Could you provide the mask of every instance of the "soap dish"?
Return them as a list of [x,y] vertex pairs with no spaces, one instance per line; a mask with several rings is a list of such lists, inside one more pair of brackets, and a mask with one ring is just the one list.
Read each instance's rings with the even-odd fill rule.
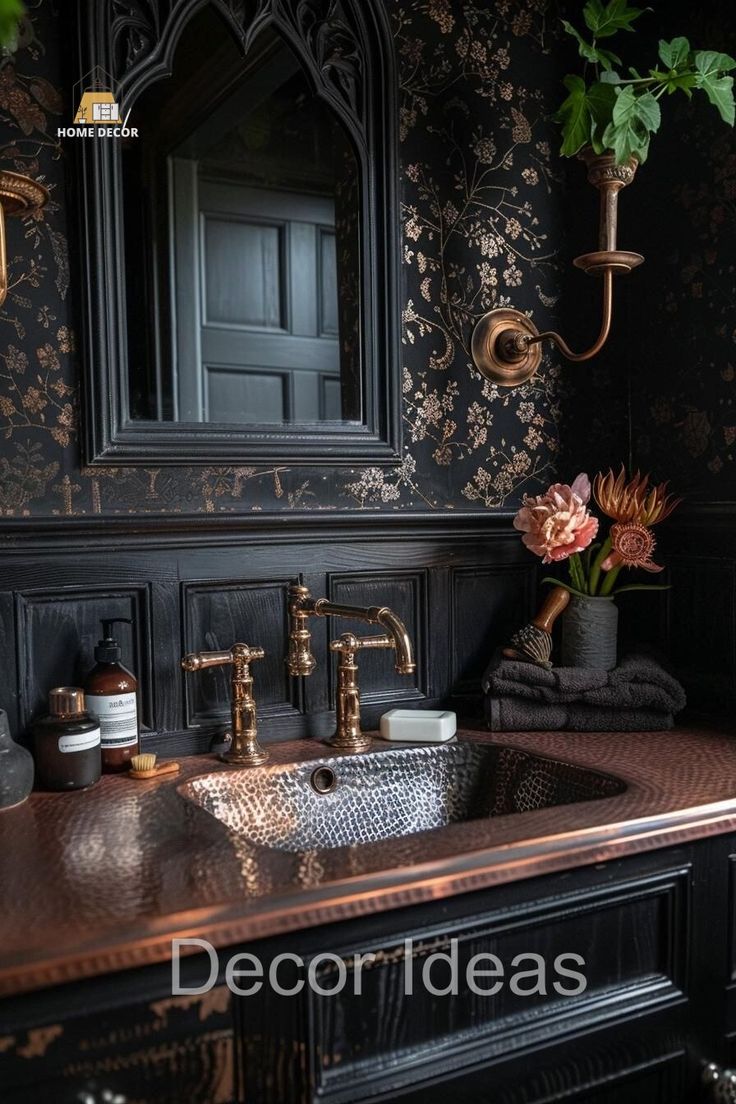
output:
[[382,716],[380,722],[380,735],[384,740],[419,743],[443,743],[453,738],[457,728],[457,718],[455,713],[451,711],[421,710],[422,709],[411,710],[398,708],[389,711]]

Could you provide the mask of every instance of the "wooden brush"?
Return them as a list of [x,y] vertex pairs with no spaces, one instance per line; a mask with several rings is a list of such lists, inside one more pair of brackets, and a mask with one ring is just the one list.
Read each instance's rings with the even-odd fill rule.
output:
[[130,777],[137,779],[148,779],[171,773],[177,773],[180,769],[179,763],[175,761],[166,762],[156,766],[157,755],[153,753],[144,753],[131,757],[129,773]]
[[551,634],[553,625],[559,615],[568,605],[571,597],[570,592],[562,587],[555,587],[546,598],[532,622],[516,632],[512,637],[509,645],[502,650],[505,657],[533,663],[547,669],[551,669],[552,638]]

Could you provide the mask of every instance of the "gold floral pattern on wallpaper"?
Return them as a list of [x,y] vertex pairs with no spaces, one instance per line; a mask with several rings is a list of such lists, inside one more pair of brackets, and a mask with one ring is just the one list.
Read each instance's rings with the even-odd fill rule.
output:
[[11,291],[0,317],[0,511],[5,515],[278,511],[283,510],[508,509],[556,473],[562,411],[560,365],[548,353],[537,378],[511,392],[486,382],[473,367],[468,344],[475,320],[490,307],[510,304],[550,320],[560,293],[560,268],[555,255],[561,174],[556,129],[550,118],[559,76],[548,51],[557,13],[550,0],[466,0],[399,0],[390,4],[400,73],[400,118],[404,296],[402,315],[404,458],[393,468],[368,467],[341,473],[311,468],[82,468],[79,451],[79,368],[73,333],[74,322],[64,181],[69,150],[55,139],[57,125],[69,115],[71,91],[61,84],[61,53],[68,28],[64,11],[49,0],[30,3],[17,54],[0,60],[0,157],[4,165],[40,178],[50,187],[51,201],[42,215],[11,228]]

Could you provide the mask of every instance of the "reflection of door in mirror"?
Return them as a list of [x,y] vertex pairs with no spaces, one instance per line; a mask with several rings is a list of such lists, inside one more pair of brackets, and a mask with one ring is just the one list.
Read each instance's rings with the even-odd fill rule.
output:
[[124,151],[125,218],[140,221],[141,235],[126,234],[131,416],[136,419],[242,425],[273,425],[362,422],[359,322],[359,244],[360,186],[356,157],[341,123],[331,109],[314,94],[296,56],[277,35],[263,33],[245,59],[215,12],[207,7],[187,26],[176,48],[172,77],[153,85],[136,104],[143,139]]

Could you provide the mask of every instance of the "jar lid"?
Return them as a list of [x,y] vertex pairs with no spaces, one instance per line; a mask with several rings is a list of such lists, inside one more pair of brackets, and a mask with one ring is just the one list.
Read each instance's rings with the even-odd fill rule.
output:
[[52,715],[69,714],[80,714],[85,712],[85,695],[83,690],[78,687],[56,687],[49,692],[49,710]]

